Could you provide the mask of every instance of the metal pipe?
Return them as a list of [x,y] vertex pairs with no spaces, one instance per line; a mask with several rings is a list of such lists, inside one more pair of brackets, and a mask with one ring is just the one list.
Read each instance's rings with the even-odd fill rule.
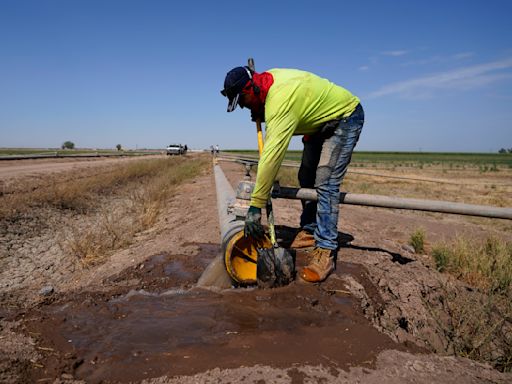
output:
[[[485,217],[507,219],[512,219],[512,208],[506,208],[441,201],[391,197],[379,195],[346,193],[342,192],[340,196],[340,204],[359,205],[377,207],[435,212]],[[315,189],[284,187],[280,187],[273,192],[273,197],[280,198],[317,201],[317,193]]]
[[221,236],[221,243],[223,247],[237,231],[243,230],[244,222],[236,219],[235,214],[229,208],[233,206],[236,199],[236,196],[234,190],[224,174],[220,166],[216,164],[214,167],[215,182],[216,188],[218,212],[219,221]]
[[232,287],[232,281],[225,267],[224,258],[227,245],[232,238],[238,233],[243,230],[244,222],[236,219],[235,215],[230,208],[236,199],[236,194],[218,164],[214,164],[214,172],[216,189],[218,213],[221,239],[221,252],[209,265],[205,270],[199,279],[196,285],[198,287],[205,287],[221,289]]

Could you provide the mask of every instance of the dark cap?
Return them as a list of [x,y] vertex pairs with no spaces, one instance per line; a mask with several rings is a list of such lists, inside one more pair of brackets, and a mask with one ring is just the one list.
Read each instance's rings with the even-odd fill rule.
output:
[[228,97],[228,103],[227,112],[232,112],[236,108],[240,94],[244,88],[248,81],[252,80],[252,75],[250,70],[246,67],[236,67],[228,72],[225,78],[224,85],[224,89],[220,91],[222,95]]

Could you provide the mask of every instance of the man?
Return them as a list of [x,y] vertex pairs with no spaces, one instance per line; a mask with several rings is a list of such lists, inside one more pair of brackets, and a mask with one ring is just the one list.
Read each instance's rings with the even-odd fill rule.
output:
[[253,72],[247,67],[236,67],[227,73],[221,93],[229,99],[227,112],[232,112],[238,106],[250,108],[253,121],[259,119],[266,122],[265,144],[259,161],[256,181],[245,223],[245,235],[257,238],[263,236],[264,231],[261,222],[261,210],[269,197],[272,185],[283,160],[292,135],[304,135],[304,148],[299,177],[301,187],[313,187],[317,190],[318,202],[305,203],[301,218],[301,231],[298,236],[307,237],[313,234],[315,247],[311,253],[311,262],[298,273],[299,277],[308,282],[322,282],[334,270],[338,244],[338,233],[337,229],[340,188],[364,122],[364,113],[358,98],[345,89],[311,73],[294,69],[272,69],[262,73]]

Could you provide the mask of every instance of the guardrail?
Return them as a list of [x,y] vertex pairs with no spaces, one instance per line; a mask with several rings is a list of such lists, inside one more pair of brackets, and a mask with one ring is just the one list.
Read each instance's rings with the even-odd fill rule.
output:
[[56,158],[84,158],[107,157],[120,157],[143,156],[161,154],[166,152],[151,152],[129,153],[106,153],[96,152],[92,153],[72,154],[64,154],[56,152],[42,153],[38,154],[22,155],[8,155],[0,156],[0,160],[18,160],[33,159]]

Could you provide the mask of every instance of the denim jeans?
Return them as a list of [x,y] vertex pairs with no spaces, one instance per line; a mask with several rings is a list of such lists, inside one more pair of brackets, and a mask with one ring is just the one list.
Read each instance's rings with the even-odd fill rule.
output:
[[350,162],[353,150],[359,138],[364,122],[364,112],[360,103],[349,117],[341,119],[331,134],[327,137],[321,133],[310,136],[308,140],[304,140],[304,147],[301,164],[298,175],[300,186],[304,188],[315,188],[317,192],[318,202],[308,201],[303,202],[303,210],[300,224],[302,228],[314,234],[316,245],[321,248],[334,250],[338,249],[338,232],[337,228],[339,208],[340,187]]

